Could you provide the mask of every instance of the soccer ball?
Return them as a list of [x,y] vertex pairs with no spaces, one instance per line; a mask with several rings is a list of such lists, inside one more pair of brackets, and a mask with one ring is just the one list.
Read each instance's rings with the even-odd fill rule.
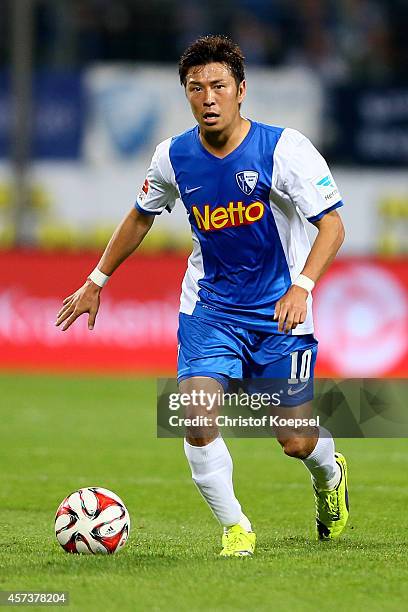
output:
[[61,503],[56,513],[55,522],[55,533],[58,541],[65,551],[72,553],[81,553],[94,554],[99,553],[112,554],[123,548],[128,538],[130,530],[130,517],[124,504],[118,496],[109,490],[99,487],[86,487],[74,492],[67,496]]

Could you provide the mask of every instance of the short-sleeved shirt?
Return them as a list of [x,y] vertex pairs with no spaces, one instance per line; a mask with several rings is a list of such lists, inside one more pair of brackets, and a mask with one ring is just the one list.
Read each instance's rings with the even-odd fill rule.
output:
[[[222,159],[211,154],[201,143],[198,126],[159,144],[155,152],[144,184],[134,206],[143,214],[157,214],[172,210],[178,197],[183,201],[191,226],[193,245],[182,287],[180,311],[206,319],[224,322],[255,330],[277,333],[277,322],[273,321],[275,304],[284,295],[303,268],[310,250],[304,219],[314,223],[328,212],[342,205],[341,196],[325,160],[306,137],[294,129],[275,127],[251,121],[250,130],[239,146]],[[307,319],[291,333],[298,335],[313,333],[311,299],[309,295]]]

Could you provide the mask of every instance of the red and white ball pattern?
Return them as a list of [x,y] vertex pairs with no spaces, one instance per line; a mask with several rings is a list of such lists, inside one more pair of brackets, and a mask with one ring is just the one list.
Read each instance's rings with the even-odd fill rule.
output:
[[57,511],[55,519],[55,533],[58,541],[65,551],[72,553],[103,554],[112,554],[123,548],[128,538],[130,530],[130,517],[125,505],[117,495],[106,489],[99,487],[86,487],[72,493],[63,500]]

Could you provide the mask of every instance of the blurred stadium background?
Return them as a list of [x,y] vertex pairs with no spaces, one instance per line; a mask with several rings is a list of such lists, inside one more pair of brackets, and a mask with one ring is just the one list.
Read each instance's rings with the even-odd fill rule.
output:
[[95,264],[115,225],[134,202],[156,143],[191,126],[193,121],[178,80],[177,61],[181,50],[197,36],[208,33],[227,33],[241,45],[246,56],[249,93],[243,112],[250,118],[300,129],[312,140],[330,163],[346,204],[341,211],[348,235],[340,257],[315,291],[316,334],[320,340],[319,371],[321,375],[382,377],[408,375],[408,37],[408,9],[406,0],[218,0],[177,2],[173,0],[0,0],[0,368],[52,371],[90,371],[165,375],[175,372],[175,340],[179,289],[191,240],[182,204],[170,216],[163,213],[138,253],[121,268],[104,291],[102,307],[94,333],[87,332],[85,319],[64,334],[53,325],[62,298],[76,289]]

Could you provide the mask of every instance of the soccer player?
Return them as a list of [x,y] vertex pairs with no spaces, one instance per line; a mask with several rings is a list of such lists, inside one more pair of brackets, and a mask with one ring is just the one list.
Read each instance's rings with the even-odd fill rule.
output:
[[[306,137],[294,129],[269,126],[244,117],[240,110],[246,91],[243,56],[238,46],[223,36],[206,36],[195,41],[182,55],[179,65],[179,75],[197,125],[183,133],[159,144],[153,156],[146,180],[132,209],[117,228],[97,266],[81,288],[64,300],[56,322],[65,331],[82,313],[89,313],[88,328],[93,329],[99,306],[101,289],[115,269],[137,248],[152,225],[156,215],[172,210],[177,199],[182,199],[191,224],[193,245],[182,287],[179,323],[178,381],[181,393],[200,390],[222,394],[231,379],[246,379],[255,382],[262,379],[312,380],[317,351],[313,330],[311,291],[333,260],[344,238],[343,225],[336,209],[342,205],[341,197],[326,162]],[[188,431],[184,444],[193,480],[223,527],[221,555],[251,556],[255,548],[255,533],[235,494],[232,480],[233,464],[227,447],[216,428]],[[331,434],[323,428],[315,428],[312,435],[301,435],[296,431],[278,430],[277,437],[287,455],[302,461],[311,474],[316,507],[317,532],[320,539],[336,539],[344,528],[348,518],[347,468],[344,457],[336,452]],[[302,386],[289,388],[286,397],[288,410],[303,409],[309,398]],[[310,249],[303,218],[317,227],[319,235]]]

